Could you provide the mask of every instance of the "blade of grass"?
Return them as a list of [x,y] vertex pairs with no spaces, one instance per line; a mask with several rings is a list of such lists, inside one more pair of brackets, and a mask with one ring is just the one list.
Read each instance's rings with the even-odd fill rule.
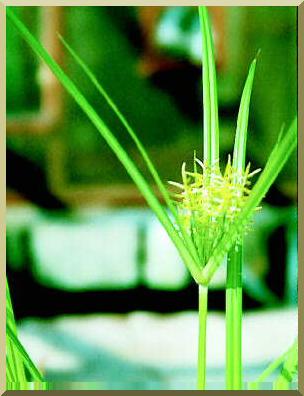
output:
[[246,145],[247,139],[248,123],[250,104],[251,95],[252,89],[256,66],[256,59],[254,59],[250,67],[241,98],[240,107],[238,115],[237,126],[234,146],[233,159],[233,167],[241,173],[245,169],[246,153]]
[[119,119],[134,142],[153,178],[165,202],[170,210],[187,246],[191,252],[196,261],[200,261],[196,249],[192,240],[188,234],[183,224],[180,220],[176,209],[171,199],[169,194],[160,177],[146,150],[138,138],[136,133],[107,92],[91,70],[75,52],[72,48],[60,34],[59,37],[61,41],[70,54],[86,75],[98,91],[104,98],[113,111]]
[[202,42],[202,73],[203,95],[204,121],[204,159],[209,165],[213,165],[219,158],[219,129],[218,110],[217,89],[216,74],[215,61],[211,28],[207,8],[204,6],[199,6],[199,13]]
[[149,185],[127,153],[91,105],[71,80],[62,69],[39,42],[35,38],[26,27],[11,10],[7,7],[7,14],[9,18],[15,26],[21,35],[37,55],[42,58],[66,90],[72,97],[88,117],[118,158],[145,198],[148,204],[154,212],[178,250],[181,256],[193,277],[197,283],[201,283],[201,272],[199,264],[195,260],[185,245],[174,226],[167,213],[158,200]]
[[229,233],[225,234],[215,249],[213,254],[206,265],[203,270],[202,278],[203,284],[208,284],[227,253],[242,232],[245,225],[248,221],[256,208],[264,197],[271,186],[287,161],[290,155],[296,147],[297,143],[297,118],[295,117],[288,130],[282,138],[277,143],[273,149],[268,159],[267,163],[258,180],[252,190],[245,204],[237,218]]
[[[234,243],[228,253],[227,260],[226,300],[226,390],[241,390],[243,381],[242,346],[242,279],[243,253],[242,240]],[[241,98],[240,107],[238,117],[233,156],[233,168],[236,170],[235,183],[239,182],[238,178],[241,177],[245,169],[247,136],[249,112],[251,95],[256,65],[256,60],[254,60],[250,67]]]

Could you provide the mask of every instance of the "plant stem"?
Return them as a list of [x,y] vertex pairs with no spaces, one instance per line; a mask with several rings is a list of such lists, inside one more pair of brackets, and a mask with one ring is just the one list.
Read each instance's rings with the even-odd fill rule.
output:
[[249,383],[249,385],[248,389],[251,390],[259,390],[261,384],[263,384],[267,378],[285,362],[288,357],[289,353],[293,350],[292,349],[296,347],[297,340],[289,350],[285,352],[275,360],[269,364],[265,370],[262,373],[256,380]]
[[228,254],[227,263],[226,305],[226,386],[227,390],[242,390],[242,256],[242,246],[235,244]]
[[198,357],[198,380],[197,382],[198,390],[205,390],[206,382],[206,328],[207,320],[208,298],[208,287],[201,285],[199,285],[199,324]]
[[286,390],[290,389],[290,386],[294,378],[298,372],[298,340],[296,340],[288,351],[284,360],[283,366],[279,375],[273,384],[273,390]]

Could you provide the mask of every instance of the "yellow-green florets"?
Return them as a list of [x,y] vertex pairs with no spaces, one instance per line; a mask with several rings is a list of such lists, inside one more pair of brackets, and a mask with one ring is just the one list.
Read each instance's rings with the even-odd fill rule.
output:
[[[182,183],[168,182],[180,190],[175,196],[179,217],[187,231],[190,235],[195,245],[203,265],[207,262],[216,246],[225,233],[229,232],[231,226],[244,205],[250,191],[250,178],[255,174],[261,170],[259,169],[250,173],[250,163],[244,172],[240,172],[232,166],[230,156],[228,160],[224,173],[221,173],[218,161],[211,166],[194,157],[194,168],[192,172],[186,170],[186,163],[182,164]],[[197,171],[199,166],[200,172]]]

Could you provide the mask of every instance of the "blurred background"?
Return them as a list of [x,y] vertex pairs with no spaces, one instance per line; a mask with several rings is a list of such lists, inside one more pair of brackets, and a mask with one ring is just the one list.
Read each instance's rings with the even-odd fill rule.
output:
[[[54,389],[194,389],[196,384],[197,288],[184,267],[174,247],[121,165],[83,113],[63,91],[46,67],[40,63],[8,21],[7,26],[7,274],[21,341]],[[142,161],[115,116],[62,47],[57,36],[58,31],[92,69],[135,130],[151,156],[163,180],[180,180],[181,162],[192,159],[194,150],[202,157],[201,39],[196,7],[13,7],[15,11],[78,85],[140,167]],[[297,112],[297,7],[209,7],[213,28],[218,79],[221,160],[225,163],[232,150],[240,97],[251,60],[259,53],[251,106],[247,159],[252,163],[252,168],[264,167],[282,125],[288,126]],[[245,381],[255,379],[265,366],[289,347],[297,334],[297,174],[296,152],[291,158],[264,200],[263,209],[255,215],[253,230],[246,236],[244,278],[244,343]],[[224,389],[225,341],[225,262],[212,283],[209,297],[208,346],[209,389]]]

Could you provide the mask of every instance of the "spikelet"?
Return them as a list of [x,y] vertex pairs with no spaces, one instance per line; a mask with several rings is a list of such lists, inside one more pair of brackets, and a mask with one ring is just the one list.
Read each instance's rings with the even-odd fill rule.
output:
[[[182,163],[182,183],[170,182],[169,183],[180,190],[178,193],[174,194],[175,201],[180,219],[193,240],[198,251],[203,267],[211,256],[214,249],[225,233],[227,233],[244,205],[250,192],[250,178],[261,170],[259,169],[250,173],[250,163],[242,173],[232,167],[230,155],[224,172],[222,175],[218,161],[211,166],[199,160],[194,154],[194,164],[192,172],[186,170],[186,163]],[[242,232],[246,233],[250,227],[248,223]],[[198,166],[202,172],[198,172]]]

